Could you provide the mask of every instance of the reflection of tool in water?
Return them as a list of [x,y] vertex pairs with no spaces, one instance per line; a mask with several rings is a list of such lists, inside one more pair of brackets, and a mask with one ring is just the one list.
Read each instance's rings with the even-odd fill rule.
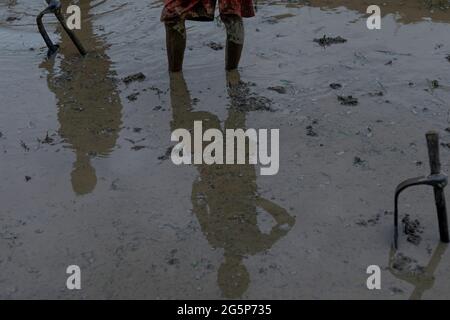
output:
[[401,192],[406,189],[412,186],[423,185],[428,185],[433,186],[438,217],[440,236],[441,241],[445,243],[449,243],[449,237],[446,206],[444,190],[445,186],[447,185],[448,179],[446,175],[440,172],[441,168],[439,153],[439,138],[438,133],[431,131],[426,134],[431,172],[429,176],[425,177],[420,177],[409,179],[403,182],[396,188],[395,197],[395,203],[394,222],[395,226],[394,243],[394,247],[398,249],[398,199]]
[[42,22],[43,16],[49,13],[53,13],[69,36],[72,41],[77,48],[81,55],[86,55],[86,51],[79,40],[76,36],[74,32],[68,27],[63,16],[61,12],[61,4],[59,0],[46,0],[48,7],[38,15],[36,21],[40,32],[49,50],[47,54],[49,58],[57,52],[60,46],[53,44]]
[[409,300],[420,300],[425,291],[431,289],[434,285],[435,279],[434,274],[440,262],[442,257],[446,251],[449,245],[443,243],[439,243],[434,252],[428,264],[425,268],[423,273],[418,275],[410,272],[406,273],[402,273],[396,272],[392,265],[395,259],[394,258],[395,253],[392,249],[390,253],[390,258],[389,269],[394,276],[399,279],[407,282],[414,285],[414,289],[410,296]]

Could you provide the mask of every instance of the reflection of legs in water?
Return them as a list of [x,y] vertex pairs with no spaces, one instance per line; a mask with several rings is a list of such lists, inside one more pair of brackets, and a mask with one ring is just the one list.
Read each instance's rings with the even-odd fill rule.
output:
[[97,181],[96,173],[90,162],[89,156],[85,154],[79,155],[81,154],[77,153],[77,158],[72,171],[71,175],[71,179],[72,185],[74,192],[78,195],[83,195],[91,193],[94,189],[96,185]]
[[184,54],[186,46],[186,33],[185,24],[184,20],[178,20],[165,23],[166,33],[166,42],[168,62],[170,72],[177,72],[181,71],[183,66]]
[[234,69],[234,70],[227,71],[226,76],[227,83],[228,89],[232,89],[236,87],[240,82],[240,74],[238,70]]
[[238,255],[229,254],[225,251],[225,260],[219,268],[218,273],[218,284],[221,289],[223,294],[225,298],[232,299],[240,298],[246,291],[248,289],[250,281],[250,277],[248,272],[246,268],[242,262],[242,256]]
[[244,28],[242,18],[237,15],[221,15],[221,19],[224,23],[226,28],[227,35],[226,48],[226,56],[225,60],[226,70],[232,70],[237,69],[240,60],[243,47],[244,39]]
[[[193,210],[198,220],[202,230],[211,246],[215,248],[224,248],[224,259],[218,270],[218,285],[225,298],[241,298],[250,285],[250,274],[242,260],[247,256],[254,255],[269,249],[274,243],[287,234],[295,222],[295,218],[289,215],[286,210],[274,203],[258,196],[256,181],[256,170],[254,165],[198,165],[197,168],[199,172],[199,179],[193,182],[191,199]],[[189,92],[181,72],[170,73],[170,88],[173,117],[171,126],[173,130],[180,128],[191,129],[194,121],[203,121],[207,127],[221,130],[230,129],[245,129],[246,113],[240,110],[239,87],[242,83],[237,70],[227,72],[227,81],[231,105],[223,127],[220,126],[220,121],[215,115],[205,111],[196,111],[192,110]],[[269,233],[262,232],[258,226],[257,219],[257,208],[261,208],[273,217],[276,223]]]

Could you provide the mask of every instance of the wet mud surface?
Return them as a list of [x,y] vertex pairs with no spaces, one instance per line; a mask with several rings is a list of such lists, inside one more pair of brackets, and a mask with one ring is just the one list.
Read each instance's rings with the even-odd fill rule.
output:
[[[53,17],[44,18],[51,38],[62,46],[52,60],[46,60],[47,50],[35,26],[35,17],[43,8],[39,1],[0,1],[0,182],[0,298],[105,298],[200,299],[216,298],[273,299],[325,298],[405,299],[450,298],[450,257],[446,246],[438,244],[438,230],[432,190],[427,186],[410,189],[400,199],[401,236],[399,252],[392,251],[394,189],[402,180],[429,173],[424,133],[432,128],[440,133],[442,170],[448,174],[450,159],[449,105],[450,97],[450,9],[447,1],[334,1],[258,2],[257,17],[246,20],[246,42],[239,74],[224,73],[224,28],[219,19],[213,23],[187,22],[188,43],[183,74],[169,76],[166,67],[164,28],[159,21],[162,1],[82,1],[82,30],[76,32],[89,53],[83,59]],[[172,130],[190,127],[201,119],[207,128],[280,128],[280,172],[275,176],[260,176],[258,165],[175,166],[170,159]],[[368,4],[380,4],[383,17],[381,31],[371,31],[366,28],[365,12]],[[66,268],[73,263],[82,268],[82,291],[72,292],[65,289]],[[375,264],[382,268],[382,291],[369,291],[366,287],[366,267]]]

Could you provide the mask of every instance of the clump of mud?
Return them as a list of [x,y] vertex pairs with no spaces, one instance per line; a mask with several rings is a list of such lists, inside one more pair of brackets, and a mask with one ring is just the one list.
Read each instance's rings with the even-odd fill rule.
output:
[[332,90],[337,90],[342,88],[342,85],[338,83],[331,83],[330,86],[330,88],[334,89]]
[[307,133],[306,132],[307,136],[315,137],[318,136],[317,132],[315,132],[313,127],[314,126],[310,125],[306,127]]
[[406,236],[407,234],[407,241],[415,245],[419,245],[422,239],[420,235],[422,232],[423,234],[423,228],[420,224],[419,220],[415,219],[416,220],[412,220],[408,214],[402,219],[403,227],[404,225],[403,231]]
[[335,37],[328,37],[325,35],[321,38],[317,38],[313,40],[315,42],[319,44],[320,46],[325,47],[330,46],[334,44],[344,43],[347,42],[347,39],[345,39],[339,36]]
[[350,95],[351,96],[338,96],[338,100],[341,104],[342,105],[350,106],[354,106],[358,105],[358,99]]
[[131,94],[127,96],[127,99],[132,102],[137,100],[140,93],[138,92]]

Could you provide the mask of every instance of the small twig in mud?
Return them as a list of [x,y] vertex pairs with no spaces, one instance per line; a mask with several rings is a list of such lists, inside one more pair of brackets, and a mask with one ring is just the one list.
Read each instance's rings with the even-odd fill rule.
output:
[[137,141],[131,140],[133,139],[125,138],[124,139],[124,140],[129,142],[133,144],[135,144],[146,140],[146,138],[143,138]]
[[142,149],[143,149],[148,147],[140,145],[136,145],[132,147],[131,146],[131,150],[138,151]]
[[345,39],[339,36],[335,37],[328,37],[325,35],[321,38],[319,38],[312,40],[317,43],[321,46],[324,47],[329,46],[333,44],[336,44],[343,43],[347,42],[347,39]]

